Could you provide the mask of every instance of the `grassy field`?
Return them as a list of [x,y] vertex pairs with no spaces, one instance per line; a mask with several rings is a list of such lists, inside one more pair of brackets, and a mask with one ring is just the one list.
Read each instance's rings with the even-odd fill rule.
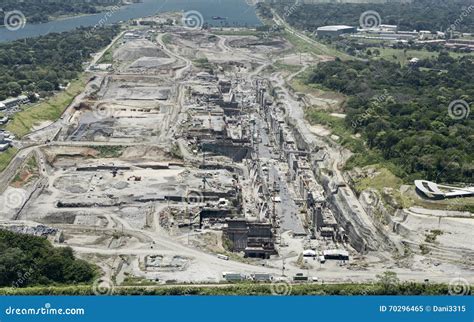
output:
[[26,163],[18,170],[10,184],[12,187],[19,188],[34,180],[38,177],[39,170],[35,155],[30,155]]
[[[410,50],[404,51],[404,49],[386,48],[375,47],[371,47],[367,49],[371,49],[372,53],[377,49],[380,51],[380,55],[376,56],[372,55],[373,58],[378,59],[384,59],[390,61],[399,63],[406,66],[410,59],[415,57],[420,59],[435,58],[438,56],[439,52],[432,52],[425,50]],[[448,53],[454,58],[458,58],[467,55],[473,55],[464,53],[466,54],[450,52]]]
[[5,129],[11,132],[20,138],[29,133],[35,125],[39,124],[46,121],[55,121],[60,117],[64,110],[73,100],[77,95],[83,91],[86,83],[86,77],[83,75],[78,79],[71,82],[67,90],[59,92],[59,93],[44,101],[34,105],[28,106],[20,112],[14,115],[13,119],[6,125]]
[[[380,283],[368,284],[290,284],[285,288],[289,291],[284,295],[448,295],[448,285],[444,284],[410,283],[406,282],[395,285],[385,285]],[[198,285],[176,285],[154,286],[138,286],[116,287],[110,290],[112,294],[117,295],[272,295],[272,291],[276,288],[270,284],[258,284],[246,282],[232,285],[218,285],[214,286]],[[0,295],[95,295],[92,286],[88,285],[80,286],[64,286],[42,287],[18,288],[0,288]]]
[[99,60],[98,63],[99,64],[112,64],[113,62],[113,51],[109,49],[109,50],[106,51]]
[[207,69],[211,70],[213,66],[212,65],[208,60],[207,58],[201,58],[193,60],[193,62],[194,66],[198,68]]
[[380,51],[380,55],[376,56],[373,55],[371,56],[377,59],[383,59],[388,60],[393,62],[397,62],[403,65],[407,64],[411,58],[415,57],[420,59],[433,58],[439,54],[436,52],[431,52],[424,50],[409,50],[405,51],[402,49],[387,48],[383,48],[373,47],[374,48],[369,48],[372,52],[377,49]]
[[307,68],[307,69],[300,73],[287,84],[292,87],[295,92],[299,92],[312,95],[316,97],[324,98],[337,101],[340,103],[336,106],[334,106],[333,112],[343,113],[343,103],[346,99],[345,95],[339,92],[334,91],[323,86],[319,84],[309,82],[309,80],[314,71],[318,68],[318,64],[325,62],[321,62],[317,58],[316,61]]
[[399,189],[402,184],[403,184],[402,180],[394,175],[388,170],[384,168],[380,167],[373,167],[377,170],[377,174],[370,178],[365,178],[356,183],[356,189],[359,193],[364,190],[370,188],[376,189],[380,191],[384,188],[388,187],[396,189]]
[[9,148],[9,149],[3,152],[0,152],[0,172],[2,172],[9,164],[18,151],[18,149],[14,148]]
[[272,65],[278,70],[285,71],[290,73],[294,73],[300,70],[302,66],[298,65],[292,65],[283,63],[280,61],[278,61]]
[[305,81],[306,78],[308,73],[308,69],[306,71],[298,75],[298,77],[293,78],[293,79],[290,84],[293,89],[297,92],[301,92],[302,93],[315,95],[317,97],[320,95],[324,94],[324,92],[331,92],[317,84],[306,84]]

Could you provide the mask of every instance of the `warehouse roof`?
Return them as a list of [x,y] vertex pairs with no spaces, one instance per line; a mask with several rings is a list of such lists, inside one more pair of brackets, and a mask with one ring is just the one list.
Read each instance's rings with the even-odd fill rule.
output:
[[355,27],[344,25],[331,25],[329,26],[324,26],[317,28],[317,31],[337,31],[349,29],[354,29]]

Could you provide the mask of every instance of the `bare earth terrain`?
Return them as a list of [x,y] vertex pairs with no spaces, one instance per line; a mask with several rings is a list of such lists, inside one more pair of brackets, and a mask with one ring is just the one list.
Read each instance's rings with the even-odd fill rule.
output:
[[[308,95],[303,99],[288,86],[288,82],[311,65],[331,58],[307,54],[300,56],[286,40],[279,37],[229,36],[216,35],[204,30],[190,30],[177,26],[150,29],[144,26],[132,31],[138,36],[133,39],[122,37],[117,40],[112,69],[108,71],[89,71],[91,80],[84,91],[57,122],[40,126],[22,142],[25,147],[0,178],[2,185],[0,225],[13,230],[48,235],[57,247],[71,246],[78,256],[97,264],[107,276],[120,284],[133,277],[164,283],[213,283],[223,281],[229,272],[250,276],[257,273],[268,274],[273,278],[292,277],[299,273],[326,283],[374,281],[376,275],[388,270],[396,272],[401,280],[449,282],[455,276],[474,282],[474,243],[470,241],[474,227],[474,214],[426,211],[415,208],[390,211],[372,200],[368,192],[358,196],[348,187],[342,166],[349,154],[330,140],[331,131],[321,126],[310,126],[304,119],[304,107],[314,105],[331,108],[338,104],[338,99]],[[20,185],[11,183],[14,176],[31,155],[37,160],[37,173]],[[296,66],[296,73],[268,67],[274,64]],[[303,257],[303,251],[313,250],[317,256]],[[44,226],[52,228],[45,233]]]

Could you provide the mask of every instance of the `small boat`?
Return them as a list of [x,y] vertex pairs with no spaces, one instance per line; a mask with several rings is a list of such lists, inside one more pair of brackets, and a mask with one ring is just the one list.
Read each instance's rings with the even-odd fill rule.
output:
[[214,20],[226,20],[227,18],[228,17],[214,16],[211,18]]

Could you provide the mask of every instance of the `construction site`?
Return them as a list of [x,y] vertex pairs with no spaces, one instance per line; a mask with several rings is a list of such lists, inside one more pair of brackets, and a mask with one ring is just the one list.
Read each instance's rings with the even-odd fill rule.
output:
[[[348,156],[343,148],[328,143],[327,135],[309,125],[304,117],[305,106],[323,98],[303,97],[285,85],[290,74],[274,67],[277,62],[295,66],[301,73],[308,65],[332,58],[298,53],[288,41],[277,35],[266,36],[228,35],[200,29],[190,29],[177,23],[170,26],[139,25],[122,32],[109,47],[95,57],[88,68],[89,81],[84,92],[75,99],[59,120],[22,138],[25,148],[2,175],[0,227],[49,237],[56,247],[70,246],[78,256],[98,265],[107,277],[119,285],[134,280],[145,280],[160,283],[214,283],[251,279],[264,282],[279,278],[312,282],[332,283],[373,281],[376,275],[388,270],[396,272],[401,280],[445,282],[457,274],[474,282],[474,246],[469,241],[474,225],[472,213],[428,212],[400,209],[393,213],[381,210],[382,204],[371,199],[370,191],[356,196],[342,167]],[[31,158],[28,180],[16,185],[12,184],[14,175],[22,170]],[[113,58],[108,66],[99,66],[99,60],[108,51]]]

